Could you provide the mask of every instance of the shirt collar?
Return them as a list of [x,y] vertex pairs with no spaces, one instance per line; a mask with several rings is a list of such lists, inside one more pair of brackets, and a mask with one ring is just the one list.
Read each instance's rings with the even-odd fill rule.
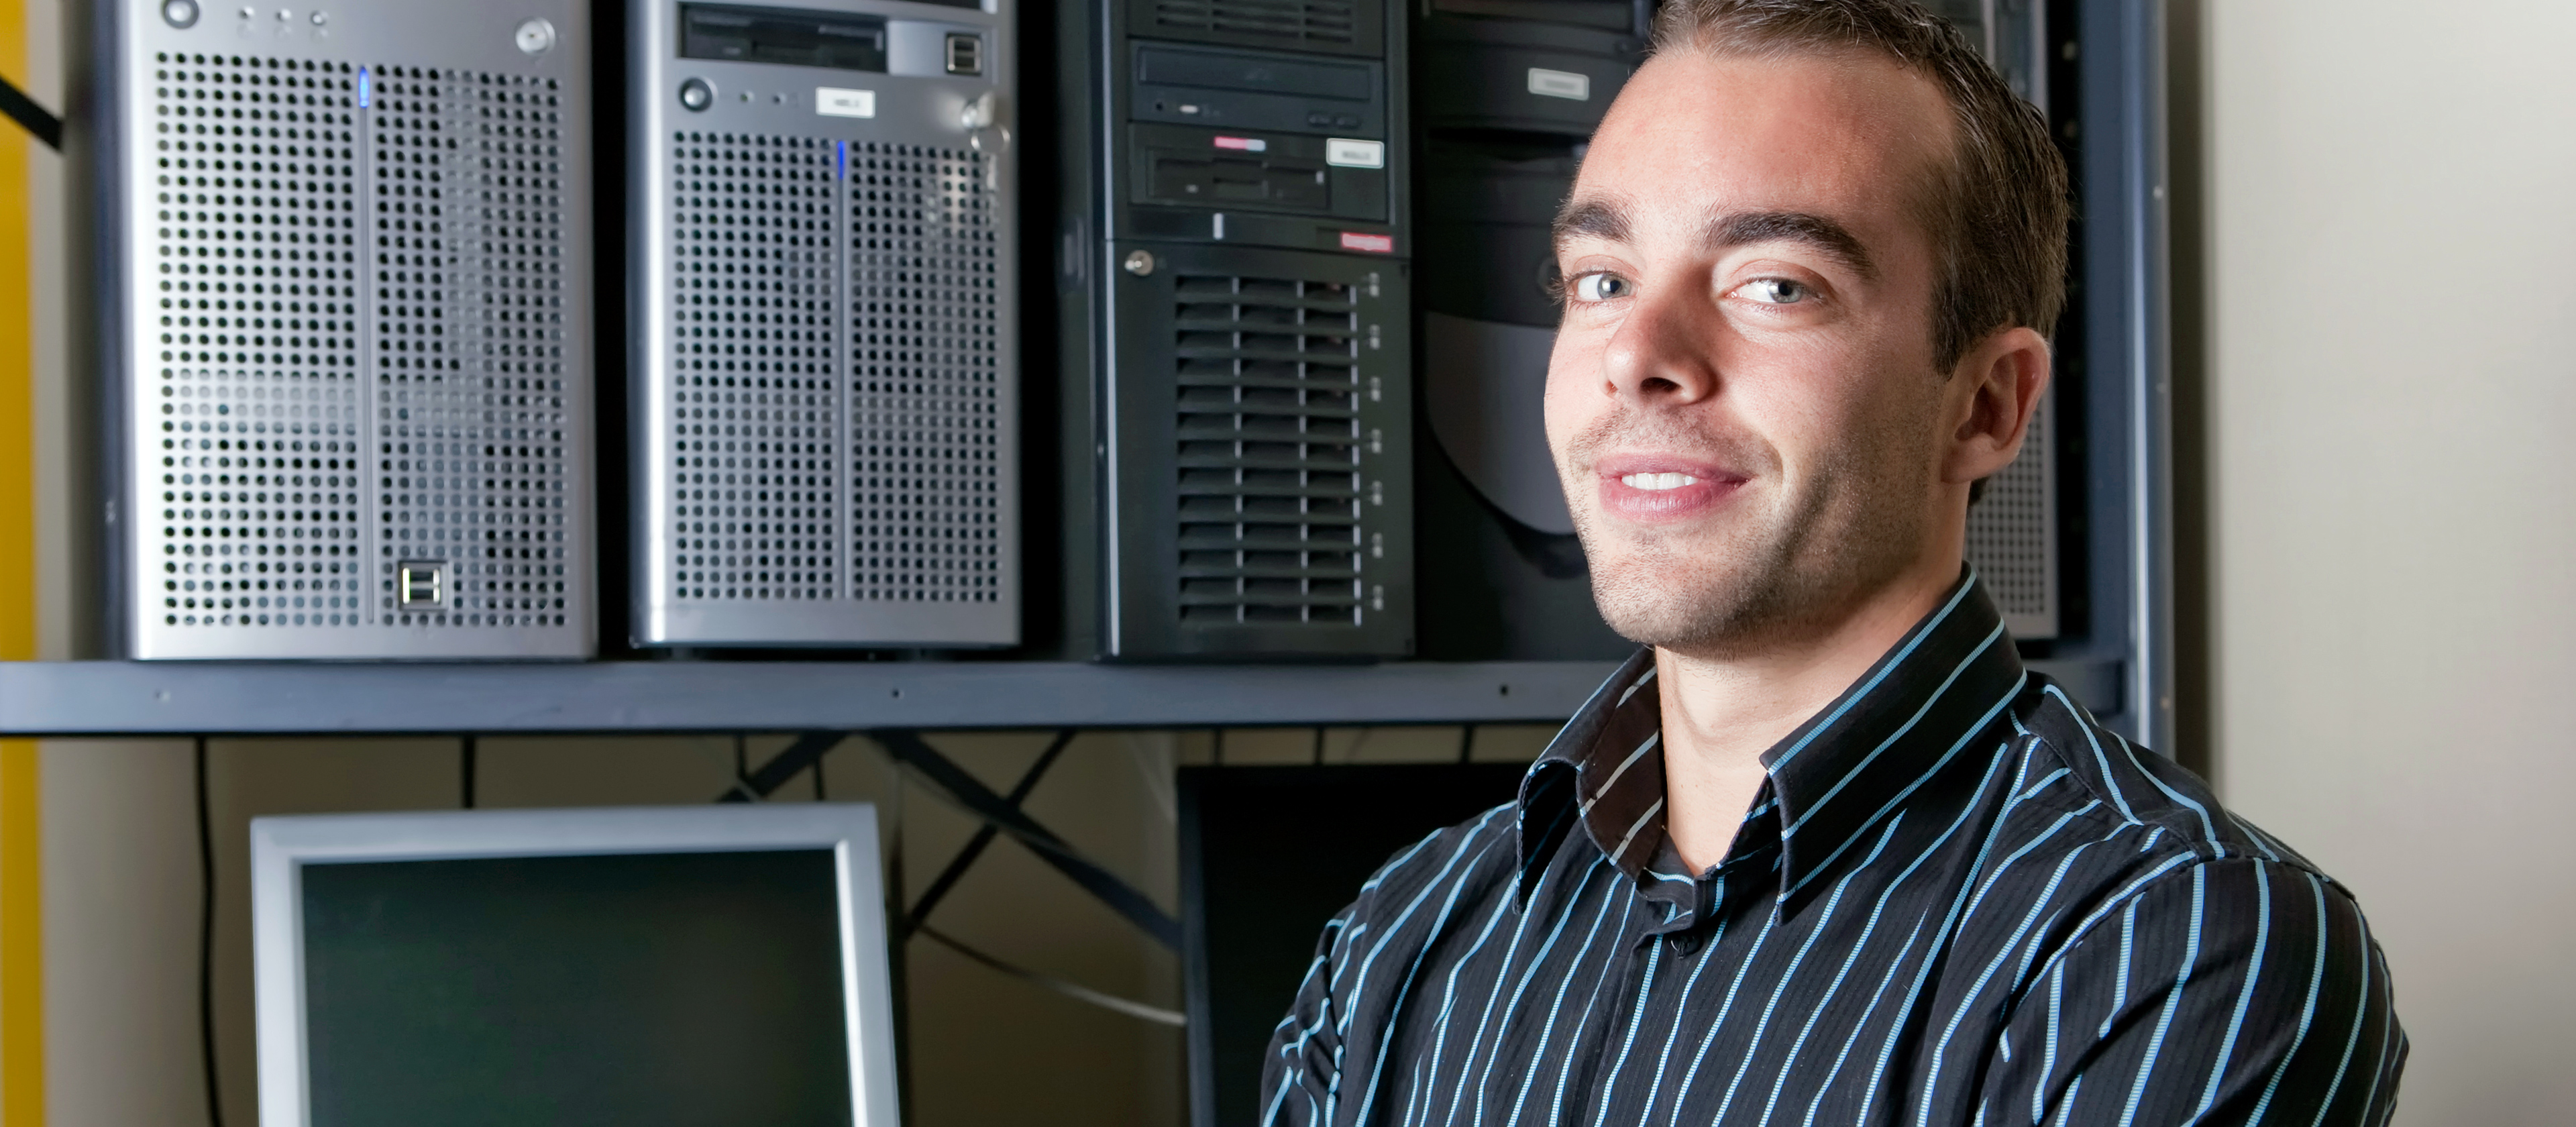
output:
[[[1754,842],[1777,842],[1783,910],[1792,910],[1824,883],[1816,878],[1869,852],[1859,844],[1912,800],[1947,799],[1946,789],[1930,785],[2020,689],[2025,673],[1998,614],[1972,570],[1966,570],[1938,606],[1846,691],[1761,756],[1771,783],[1755,806],[1771,800],[1778,833],[1739,834],[1739,850]],[[1666,849],[1665,792],[1655,651],[1642,647],[1611,676],[1565,726],[1524,778],[1520,803],[1521,894],[1523,898],[1574,824],[1624,873],[1647,887],[1662,883],[1646,870]]]

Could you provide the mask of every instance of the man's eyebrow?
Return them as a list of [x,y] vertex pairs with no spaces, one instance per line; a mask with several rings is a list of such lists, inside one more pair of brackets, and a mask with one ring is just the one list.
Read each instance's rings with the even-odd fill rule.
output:
[[1798,212],[1738,212],[1718,216],[1709,222],[1702,241],[1711,249],[1725,249],[1767,242],[1785,241],[1803,244],[1832,258],[1865,279],[1876,279],[1876,266],[1859,240],[1840,224],[1822,216]]
[[1626,242],[1630,236],[1630,225],[1626,205],[1612,200],[1590,199],[1569,202],[1554,220],[1552,227],[1552,240],[1559,246],[1574,238],[1588,238],[1611,242]]

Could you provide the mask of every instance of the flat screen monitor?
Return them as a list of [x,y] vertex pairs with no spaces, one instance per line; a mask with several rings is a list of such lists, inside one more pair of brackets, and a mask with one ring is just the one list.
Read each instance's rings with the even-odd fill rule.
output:
[[261,1124],[265,1127],[504,1127],[515,1125],[893,1127],[898,1117],[875,813],[868,805],[800,804],[546,811],[486,811],[262,818],[251,823]]

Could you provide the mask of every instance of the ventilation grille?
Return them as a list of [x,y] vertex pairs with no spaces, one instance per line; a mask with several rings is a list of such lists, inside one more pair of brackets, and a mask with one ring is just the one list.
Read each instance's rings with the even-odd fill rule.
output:
[[1001,597],[998,270],[997,218],[986,158],[969,151],[854,142],[848,148],[850,387],[854,596],[869,601],[994,603]]
[[837,415],[833,180],[840,157],[832,142],[806,138],[680,132],[673,136],[672,371],[668,437],[674,595],[682,600],[823,600],[838,597],[839,510]]
[[1989,479],[1981,499],[1969,509],[1965,552],[2015,637],[2030,639],[2055,637],[2059,631],[2057,568],[2057,524],[2053,477],[2053,396],[2044,399],[2033,415],[2019,458]]
[[[374,72],[374,109],[363,116],[375,180],[371,243],[379,423],[378,608],[390,623],[408,626],[512,627],[561,626],[566,622],[565,214],[561,93],[552,79],[390,66]],[[434,598],[407,598],[396,589],[400,568],[421,563],[445,566]]]
[[154,62],[155,285],[138,314],[158,319],[159,521],[137,580],[162,584],[161,624],[171,627],[348,627],[360,624],[362,497],[359,238],[353,67],[313,62],[162,54]]
[[1154,25],[1158,31],[1194,37],[1214,36],[1236,41],[1266,41],[1286,45],[1316,45],[1349,46],[1355,42],[1355,4],[1330,0],[1151,0]]
[[1358,386],[1355,293],[1345,284],[1222,276],[1183,276],[1177,279],[1180,603],[1184,625],[1309,623],[1358,625],[1362,618]]

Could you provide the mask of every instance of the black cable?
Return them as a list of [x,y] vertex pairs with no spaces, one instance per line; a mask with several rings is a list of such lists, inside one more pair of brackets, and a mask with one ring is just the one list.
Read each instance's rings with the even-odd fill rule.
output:
[[1470,763],[1477,726],[1473,724],[1462,725],[1462,734],[1458,762],[1463,764]]
[[1325,755],[1326,727],[1317,726],[1314,731],[1312,750],[1312,764],[1319,767],[1325,764]]
[[475,809],[477,802],[477,788],[478,744],[477,737],[469,735],[460,738],[460,765],[461,807],[467,810]]
[[59,151],[61,147],[63,124],[61,119],[43,108],[32,99],[4,78],[0,78],[0,115],[14,120],[49,148]]
[[213,957],[216,904],[216,871],[208,784],[208,740],[201,736],[194,740],[194,775],[195,809],[200,857],[201,899],[199,950],[199,1008],[204,1088],[210,1127],[223,1127],[215,1036]]
[[812,774],[815,802],[828,802],[823,757],[817,756],[810,769]]
[[1224,763],[1224,747],[1225,733],[1223,728],[1211,729],[1212,741],[1212,765],[1222,767]]
[[747,781],[749,772],[747,757],[747,736],[738,732],[733,738],[733,745],[735,764],[734,779],[738,784]]

